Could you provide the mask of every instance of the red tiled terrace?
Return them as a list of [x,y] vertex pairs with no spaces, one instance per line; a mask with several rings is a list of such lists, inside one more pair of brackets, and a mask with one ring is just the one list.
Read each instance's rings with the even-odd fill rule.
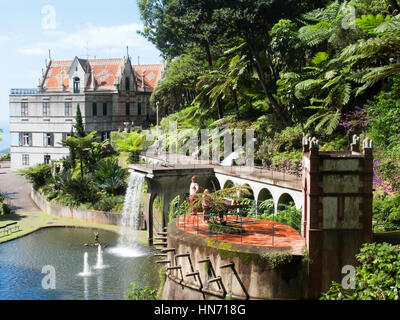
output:
[[239,217],[229,216],[228,222],[237,221],[240,226],[244,227],[245,231],[242,235],[238,234],[233,235],[212,233],[207,230],[207,223],[201,213],[197,215],[182,215],[178,221],[178,228],[186,232],[200,236],[226,242],[246,245],[250,245],[266,247],[295,247],[300,248],[304,246],[305,242],[304,238],[302,238],[298,231],[286,225],[275,222],[244,217]]

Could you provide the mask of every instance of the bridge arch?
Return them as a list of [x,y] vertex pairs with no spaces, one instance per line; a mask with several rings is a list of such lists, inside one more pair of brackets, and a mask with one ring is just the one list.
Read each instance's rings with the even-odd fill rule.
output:
[[235,184],[232,180],[226,180],[223,185],[223,189],[232,188],[236,185]]
[[288,193],[284,193],[280,195],[278,200],[277,203],[277,210],[279,211],[284,210],[285,206],[287,206],[291,204],[292,202],[295,206],[295,201],[292,196]]
[[257,199],[255,197],[255,193],[252,186],[250,185],[251,184],[245,183],[241,185],[249,188],[249,190],[250,194],[244,196],[244,197],[249,199],[253,200]]
[[[273,214],[275,210],[275,201],[272,192],[267,188],[263,188],[259,191],[257,199],[257,214]],[[272,204],[271,207],[264,207],[266,206],[261,204],[267,200],[272,200]]]
[[258,194],[257,201],[259,202],[264,201],[269,199],[273,199],[273,196],[271,192],[268,188],[262,188]]

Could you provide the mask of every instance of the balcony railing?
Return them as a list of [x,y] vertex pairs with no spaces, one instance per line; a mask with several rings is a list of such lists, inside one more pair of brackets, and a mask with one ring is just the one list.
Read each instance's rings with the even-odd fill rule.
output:
[[38,89],[11,89],[10,92],[11,95],[33,95],[38,93]]

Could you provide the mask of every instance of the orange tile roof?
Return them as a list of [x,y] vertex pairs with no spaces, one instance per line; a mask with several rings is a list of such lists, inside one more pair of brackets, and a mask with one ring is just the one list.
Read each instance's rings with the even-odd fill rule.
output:
[[[116,78],[120,75],[120,71],[124,66],[124,58],[118,59],[94,59],[88,60],[90,67],[94,72],[95,86],[95,91],[115,91],[114,85]],[[49,92],[63,92],[63,86],[68,89],[70,84],[68,72],[74,60],[68,61],[52,61],[45,76],[43,87],[44,91]],[[163,65],[158,65],[146,65],[132,66],[134,71],[138,87],[138,91],[152,92],[154,90],[156,83],[160,80],[163,67]],[[87,84],[85,84],[85,91],[91,91],[91,76],[89,76],[89,80]],[[145,86],[143,90],[142,86],[142,78],[143,70],[145,73]]]
[[[134,70],[136,79],[137,81],[138,91],[144,92],[152,92],[154,89],[157,83],[161,80],[163,68],[163,64],[155,64],[151,65],[134,65],[132,66]],[[144,89],[143,86],[143,71],[144,73]]]

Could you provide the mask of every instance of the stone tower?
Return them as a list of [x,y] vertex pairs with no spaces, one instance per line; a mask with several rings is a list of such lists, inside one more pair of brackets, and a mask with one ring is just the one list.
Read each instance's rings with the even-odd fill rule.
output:
[[317,139],[306,136],[303,140],[303,190],[304,194],[302,234],[305,238],[310,260],[308,268],[308,297],[312,299],[319,298],[322,292],[327,291],[333,281],[341,282],[343,277],[342,268],[347,265],[355,265],[355,256],[359,251],[363,243],[372,242],[372,218],[373,164],[372,141],[367,138],[363,143],[363,149],[360,153],[359,138],[355,136],[349,152],[319,152],[319,144]]

